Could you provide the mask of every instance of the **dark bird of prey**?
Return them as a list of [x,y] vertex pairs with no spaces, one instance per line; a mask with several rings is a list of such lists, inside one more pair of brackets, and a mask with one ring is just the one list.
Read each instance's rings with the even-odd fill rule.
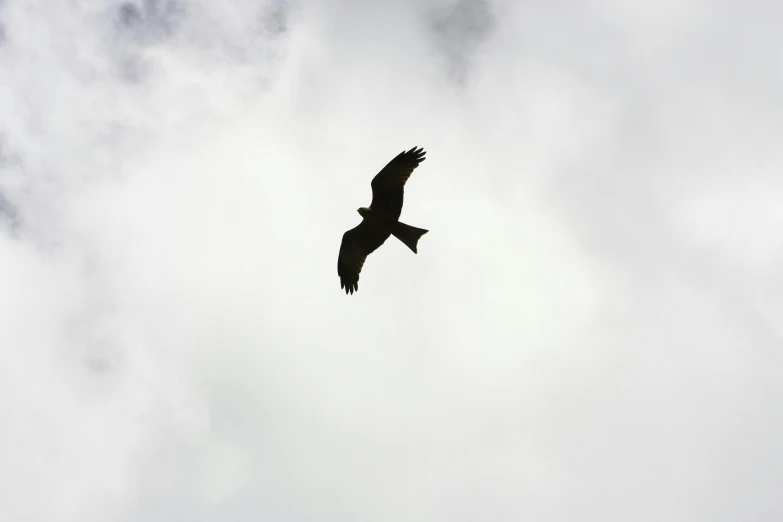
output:
[[363,218],[362,222],[354,228],[344,233],[338,257],[338,273],[341,284],[347,294],[358,290],[359,275],[367,256],[379,248],[392,234],[415,253],[417,253],[417,244],[421,236],[429,231],[405,224],[399,221],[403,203],[404,185],[414,170],[425,158],[425,153],[422,148],[414,148],[402,152],[389,162],[371,181],[372,199],[370,207],[359,207],[358,212]]

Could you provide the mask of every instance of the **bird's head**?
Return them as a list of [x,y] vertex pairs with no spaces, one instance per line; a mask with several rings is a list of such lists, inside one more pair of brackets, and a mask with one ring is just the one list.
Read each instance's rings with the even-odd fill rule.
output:
[[360,207],[357,211],[362,217],[366,217],[367,214],[369,214],[370,210],[369,208],[365,207]]

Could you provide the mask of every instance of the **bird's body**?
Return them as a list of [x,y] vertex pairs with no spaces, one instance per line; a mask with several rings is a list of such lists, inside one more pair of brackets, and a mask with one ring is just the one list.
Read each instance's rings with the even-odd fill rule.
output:
[[428,231],[399,222],[403,202],[404,186],[413,171],[425,158],[423,149],[414,147],[408,151],[402,152],[389,162],[372,180],[373,197],[370,207],[360,207],[357,212],[364,218],[358,226],[346,232],[343,237],[338,258],[338,273],[341,283],[347,294],[358,290],[359,275],[366,257],[378,248],[393,234],[416,254],[418,239]]
[[398,221],[378,211],[373,211],[372,208],[362,207],[358,209],[358,213],[371,224],[376,227],[391,234],[394,226]]

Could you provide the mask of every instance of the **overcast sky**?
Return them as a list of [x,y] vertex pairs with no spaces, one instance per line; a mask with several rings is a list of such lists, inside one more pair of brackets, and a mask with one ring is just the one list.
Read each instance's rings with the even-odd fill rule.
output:
[[[778,522],[783,519],[783,175],[783,9],[770,2],[667,1],[377,0],[168,0],[104,1],[0,0],[0,519],[16,522],[306,522],[627,522]],[[393,238],[366,260],[358,294],[344,295],[335,270],[341,235],[361,221],[356,209],[371,202],[370,180],[394,155],[413,146],[425,147],[427,158],[408,181],[402,221],[428,230],[415,255]]]

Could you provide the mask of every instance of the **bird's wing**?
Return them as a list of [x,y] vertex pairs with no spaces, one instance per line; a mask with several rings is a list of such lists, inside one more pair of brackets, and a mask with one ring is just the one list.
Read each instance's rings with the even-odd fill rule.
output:
[[412,149],[400,153],[385,166],[373,179],[371,184],[373,193],[371,208],[381,212],[397,220],[401,213],[403,202],[404,186],[413,171],[425,158],[425,153],[422,148],[413,147]]
[[341,288],[345,289],[346,294],[351,293],[358,290],[359,275],[367,256],[381,246],[389,238],[390,234],[371,224],[367,220],[363,220],[358,226],[344,233],[338,257],[338,273],[341,283]]

